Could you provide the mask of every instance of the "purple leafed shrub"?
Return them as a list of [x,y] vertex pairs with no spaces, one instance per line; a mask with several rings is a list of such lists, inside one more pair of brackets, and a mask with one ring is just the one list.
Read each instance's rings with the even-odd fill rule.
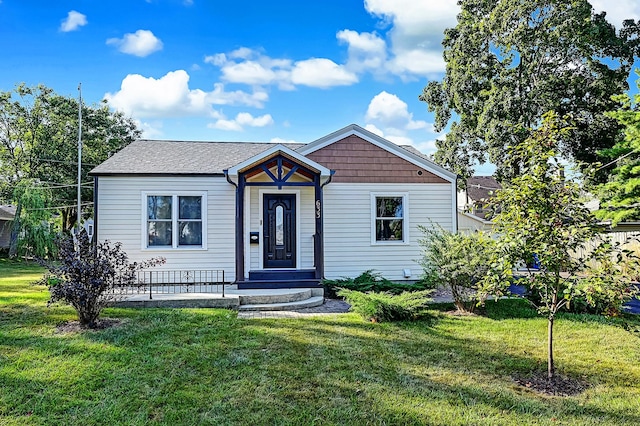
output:
[[121,243],[99,242],[94,245],[90,243],[86,233],[82,232],[79,236],[76,245],[71,237],[61,237],[56,240],[59,252],[59,261],[42,263],[49,270],[43,279],[43,284],[47,285],[51,295],[49,304],[61,301],[72,305],[78,314],[80,324],[84,327],[93,328],[97,326],[97,320],[102,310],[111,303],[121,298],[121,293],[117,291],[119,287],[136,286],[136,272],[151,267],[166,263],[162,257],[150,259],[142,262],[129,262],[127,254],[121,249]]

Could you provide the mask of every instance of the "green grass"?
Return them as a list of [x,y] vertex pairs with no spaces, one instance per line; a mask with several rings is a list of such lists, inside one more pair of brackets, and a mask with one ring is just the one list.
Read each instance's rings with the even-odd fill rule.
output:
[[0,260],[0,425],[48,424],[81,425],[205,424],[302,425],[315,424],[548,425],[640,425],[640,338],[622,327],[623,322],[638,329],[640,322],[634,318],[611,320],[588,316],[565,315],[557,320],[556,361],[561,373],[587,381],[592,386],[575,397],[544,397],[516,385],[510,377],[545,369],[546,322],[518,301],[489,302],[486,317],[456,317],[434,310],[431,321],[371,324],[352,314],[296,319],[238,319],[235,312],[209,309],[107,309],[103,316],[123,319],[125,324],[117,328],[79,333],[56,333],[56,324],[76,318],[70,307],[46,307],[47,289],[28,285],[43,272],[39,268]]

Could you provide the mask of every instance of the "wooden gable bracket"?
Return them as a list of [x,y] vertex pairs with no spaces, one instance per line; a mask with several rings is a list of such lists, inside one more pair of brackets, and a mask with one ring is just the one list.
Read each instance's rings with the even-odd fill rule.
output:
[[[279,155],[270,161],[266,161],[242,173],[241,174],[247,186],[277,186],[279,190],[284,187],[297,186],[315,186],[315,182],[289,182],[290,179],[296,172],[308,178],[313,179],[317,172],[314,172],[303,166],[295,163],[283,156]],[[271,180],[271,182],[246,182],[247,178],[254,176],[263,171]],[[270,169],[275,165],[277,168],[276,176]],[[289,171],[285,173],[285,166],[289,167]]]

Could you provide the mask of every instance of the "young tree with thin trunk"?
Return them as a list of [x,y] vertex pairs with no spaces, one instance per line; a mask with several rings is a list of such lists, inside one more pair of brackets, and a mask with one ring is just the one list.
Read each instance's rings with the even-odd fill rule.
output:
[[558,156],[558,144],[563,135],[570,131],[554,113],[547,113],[539,129],[533,130],[529,138],[510,148],[509,154],[522,164],[522,174],[506,185],[495,195],[495,204],[500,206],[500,211],[493,219],[498,237],[497,249],[491,262],[493,266],[480,287],[480,294],[504,295],[513,280],[513,268],[519,263],[530,260],[535,253],[541,266],[538,272],[528,274],[517,282],[527,287],[526,299],[548,320],[548,377],[552,379],[555,373],[554,352],[554,326],[557,314],[579,296],[592,304],[600,298],[623,301],[632,296],[631,281],[625,273],[634,274],[638,269],[637,257],[599,235],[600,230],[596,219],[582,203],[581,185],[565,176],[563,163]]

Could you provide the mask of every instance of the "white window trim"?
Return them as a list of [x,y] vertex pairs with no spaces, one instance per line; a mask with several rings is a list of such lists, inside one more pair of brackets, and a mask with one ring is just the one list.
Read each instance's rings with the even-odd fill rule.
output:
[[[142,250],[155,251],[200,251],[207,250],[208,235],[207,218],[208,203],[206,191],[182,191],[178,192],[164,191],[143,191],[141,194],[142,208],[141,227],[142,225],[141,240],[141,246]],[[172,246],[148,246],[148,231],[147,227],[148,217],[148,205],[147,196],[172,196]],[[201,207],[202,227],[202,246],[178,246],[179,239],[177,221],[178,223],[178,196],[200,196],[202,199]]]
[[[402,245],[409,245],[409,193],[407,192],[370,192],[371,198],[371,246],[382,246],[393,245],[397,246]],[[387,197],[402,198],[403,216],[403,241],[376,241],[376,222],[377,218],[376,199],[380,197]]]

